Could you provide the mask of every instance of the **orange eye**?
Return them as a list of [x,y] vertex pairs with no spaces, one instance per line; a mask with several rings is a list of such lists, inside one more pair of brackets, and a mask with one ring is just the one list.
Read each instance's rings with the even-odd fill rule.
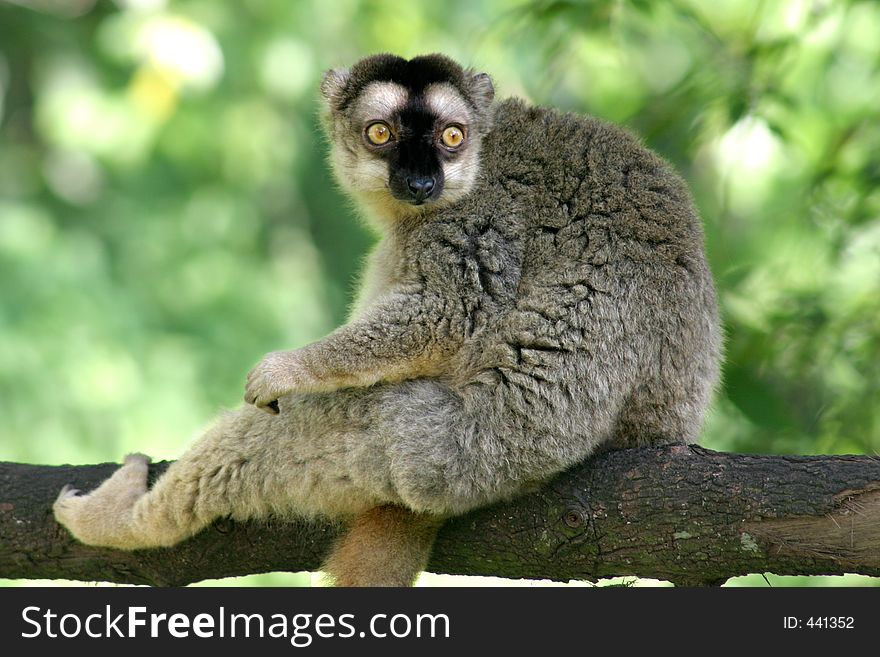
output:
[[449,148],[458,148],[464,140],[464,135],[461,129],[455,126],[448,126],[442,133],[441,138],[444,145]]
[[387,143],[391,137],[391,132],[389,127],[384,123],[378,122],[372,124],[367,128],[366,133],[368,140],[375,145],[382,145]]

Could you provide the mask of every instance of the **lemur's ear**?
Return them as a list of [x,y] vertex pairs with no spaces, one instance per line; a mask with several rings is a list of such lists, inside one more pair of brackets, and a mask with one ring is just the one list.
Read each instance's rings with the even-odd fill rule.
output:
[[342,101],[345,88],[350,78],[350,72],[345,69],[332,69],[325,73],[320,87],[322,95],[329,104],[335,108],[340,107]]
[[484,112],[489,108],[494,98],[495,92],[491,77],[485,73],[475,73],[468,70],[468,89],[471,96],[478,108]]

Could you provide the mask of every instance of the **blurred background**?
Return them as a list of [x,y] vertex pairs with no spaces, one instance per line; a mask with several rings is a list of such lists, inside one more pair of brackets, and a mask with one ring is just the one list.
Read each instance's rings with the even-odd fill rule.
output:
[[[841,0],[674,0],[658,3],[641,0],[454,0],[439,2],[241,0],[232,4],[205,0],[0,0],[0,460],[54,464],[116,461],[133,449],[171,460],[223,408],[239,404],[246,372],[268,351],[305,345],[344,321],[360,263],[373,240],[329,177],[317,115],[320,73],[380,50],[407,56],[439,51],[493,75],[499,96],[520,95],[534,102],[596,115],[628,126],[685,174],[705,221],[710,261],[718,283],[728,339],[724,384],[705,429],[703,444],[717,450],[768,453],[879,453],[880,441],[880,3]],[[305,584],[309,577],[277,574],[245,579],[248,583]],[[856,583],[854,578],[775,578],[786,583]],[[759,575],[739,582],[765,584]]]

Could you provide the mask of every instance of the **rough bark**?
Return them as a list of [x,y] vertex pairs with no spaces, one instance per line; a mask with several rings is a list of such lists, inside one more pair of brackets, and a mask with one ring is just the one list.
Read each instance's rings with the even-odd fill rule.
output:
[[[684,585],[716,584],[736,575],[757,572],[784,574],[831,574],[858,573],[880,576],[880,459],[867,456],[759,456],[718,453],[695,447],[675,446],[624,450],[601,454],[538,490],[513,501],[450,520],[441,530],[429,568],[433,572],[563,580],[632,575],[665,579]],[[0,463],[0,577],[94,580],[161,585],[180,585],[204,579],[271,571],[315,570],[340,528],[318,522],[218,523],[177,547],[131,553],[87,547],[77,543],[52,519],[51,504],[63,484],[72,482],[85,491],[107,477],[116,465],[46,466]],[[155,464],[154,476],[168,464]]]

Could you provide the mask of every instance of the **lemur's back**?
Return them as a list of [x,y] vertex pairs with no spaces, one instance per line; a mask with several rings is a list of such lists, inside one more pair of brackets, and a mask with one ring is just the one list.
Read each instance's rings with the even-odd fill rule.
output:
[[597,120],[529,106],[511,99],[496,105],[493,130],[483,139],[483,174],[469,198],[423,222],[415,222],[405,231],[411,252],[406,256],[416,280],[435,289],[443,304],[462,306],[461,321],[467,324],[462,349],[446,372],[465,393],[493,400],[506,430],[572,446],[582,440],[585,453],[606,439],[634,443],[695,439],[718,374],[720,335],[712,280],[703,255],[702,227],[683,183],[667,164],[622,129]]

